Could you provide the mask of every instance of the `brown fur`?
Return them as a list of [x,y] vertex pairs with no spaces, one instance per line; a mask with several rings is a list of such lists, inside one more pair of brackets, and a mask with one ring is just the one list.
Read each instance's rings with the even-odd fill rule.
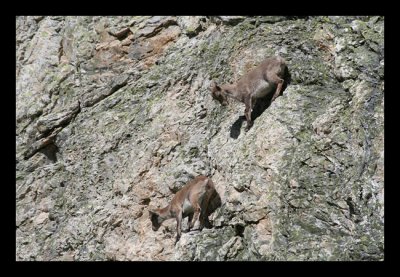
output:
[[204,226],[209,227],[210,225],[208,217],[220,204],[221,199],[215,189],[214,184],[211,179],[205,176],[198,176],[187,183],[182,189],[177,192],[171,201],[170,204],[163,208],[154,210],[149,210],[150,219],[152,223],[152,228],[155,232],[161,226],[162,222],[170,218],[175,218],[177,221],[177,233],[176,242],[178,241],[181,235],[182,218],[188,217],[189,226],[188,230],[194,227],[197,220],[198,220],[200,224],[199,229],[201,230]]
[[217,100],[223,105],[227,105],[227,97],[233,98],[244,103],[246,107],[245,110],[245,115],[247,122],[246,131],[250,128],[253,123],[251,120],[251,113],[257,99],[262,98],[271,93],[274,92],[271,101],[272,102],[281,94],[285,79],[287,77],[288,71],[286,63],[284,59],[278,56],[267,58],[258,66],[246,74],[235,84],[227,84],[219,86],[213,81],[211,85],[211,93],[213,98]]

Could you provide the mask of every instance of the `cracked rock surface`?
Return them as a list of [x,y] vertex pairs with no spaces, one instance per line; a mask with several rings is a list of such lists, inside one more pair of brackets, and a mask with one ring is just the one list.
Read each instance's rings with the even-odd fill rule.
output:
[[[376,16],[323,17],[165,16],[102,17],[24,16],[16,19],[16,260],[297,260],[383,260],[384,256],[384,111],[384,18]],[[287,60],[292,80],[282,95],[257,116],[251,129],[245,133],[244,104],[231,100],[225,108],[211,98],[209,90],[211,79],[221,83],[234,82],[269,55],[280,55]],[[157,232],[152,231],[147,210],[165,206],[186,182],[200,174],[212,177],[223,204],[209,217],[213,228],[183,233],[179,242],[175,245],[176,221],[167,220]]]

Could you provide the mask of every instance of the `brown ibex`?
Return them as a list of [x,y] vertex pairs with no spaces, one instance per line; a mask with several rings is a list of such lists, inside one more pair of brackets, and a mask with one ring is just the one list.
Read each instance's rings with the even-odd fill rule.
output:
[[245,115],[247,122],[246,130],[249,130],[253,123],[251,119],[251,112],[257,100],[266,96],[275,90],[271,100],[271,103],[280,95],[285,81],[289,74],[285,60],[282,57],[276,56],[266,58],[262,63],[239,79],[240,80],[235,84],[226,84],[219,86],[213,80],[211,84],[211,93],[213,98],[219,101],[221,105],[227,105],[227,97],[230,97],[242,102],[245,104]]
[[205,226],[210,228],[210,223],[207,217],[221,204],[221,200],[217,192],[211,179],[205,176],[198,176],[187,183],[182,189],[177,192],[171,201],[170,204],[163,208],[154,210],[149,210],[150,219],[152,223],[152,227],[153,231],[157,231],[161,225],[163,221],[171,218],[175,218],[177,222],[177,235],[175,243],[180,239],[181,231],[182,219],[188,216],[188,231],[195,226],[196,221],[199,221],[199,229],[201,230]]

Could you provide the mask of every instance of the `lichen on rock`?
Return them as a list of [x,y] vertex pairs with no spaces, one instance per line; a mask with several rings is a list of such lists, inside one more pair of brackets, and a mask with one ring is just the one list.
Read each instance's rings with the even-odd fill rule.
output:
[[[384,260],[384,124],[384,16],[341,17],[229,16],[134,16],[92,17],[20,16],[16,21],[16,260],[263,260],[347,260]],[[209,90],[212,79],[222,83],[234,82],[268,56],[279,55],[287,60],[291,81],[284,93],[256,117],[252,128],[246,133],[243,126],[244,104],[232,100],[225,108],[213,100]],[[148,212],[150,208],[166,206],[180,188],[197,175],[210,175],[223,202],[210,217],[213,228],[184,233],[175,246],[176,222],[167,220],[157,232],[152,231]]]

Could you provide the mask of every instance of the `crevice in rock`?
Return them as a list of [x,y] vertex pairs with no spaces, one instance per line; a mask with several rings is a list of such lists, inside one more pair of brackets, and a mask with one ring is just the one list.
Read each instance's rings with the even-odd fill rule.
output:
[[40,149],[39,152],[43,153],[49,160],[53,163],[57,162],[57,158],[56,153],[58,152],[58,148],[56,144],[52,141],[46,146]]
[[38,23],[44,19],[46,17],[44,16],[34,16],[33,18],[36,23]]
[[[58,61],[60,65],[61,62],[61,57],[64,55],[63,42],[64,39],[62,38],[60,41],[60,45],[58,51]],[[58,82],[60,83],[63,81]]]
[[70,110],[67,111],[59,114],[51,114],[44,118],[38,120],[37,124],[37,128],[40,134],[37,136],[37,140],[38,139],[48,136],[54,130],[58,127],[61,128],[59,131],[68,125],[77,115],[80,111],[80,102],[79,99],[77,105]]
[[121,41],[128,37],[133,32],[129,29],[131,28],[125,27],[127,28],[124,28],[116,32],[110,31],[108,31],[109,34],[117,38],[117,39]]
[[111,95],[128,84],[129,76],[128,74],[124,74],[124,75],[116,77],[111,83],[109,88],[104,90],[100,92],[96,91],[90,95],[86,97],[83,101],[83,107],[90,107],[98,103]]
[[234,227],[235,232],[235,236],[238,236],[243,237],[244,229],[245,231],[245,226],[238,224],[237,223]]
[[36,141],[30,145],[23,155],[25,160],[27,160],[37,153],[38,151],[42,151],[51,162],[56,162],[57,160],[55,153],[58,151],[58,147],[56,146],[55,141],[57,134],[64,128],[74,119],[81,110],[80,105],[79,99],[77,105],[70,110],[66,112],[56,115],[51,115],[47,118],[39,119],[37,126],[39,133],[40,134],[36,137]]
[[61,130],[61,128],[56,128],[50,135],[45,138],[41,138],[41,139],[33,143],[24,153],[24,160],[27,160],[33,156],[40,150],[45,147],[51,144],[54,144],[54,141],[56,136]]

